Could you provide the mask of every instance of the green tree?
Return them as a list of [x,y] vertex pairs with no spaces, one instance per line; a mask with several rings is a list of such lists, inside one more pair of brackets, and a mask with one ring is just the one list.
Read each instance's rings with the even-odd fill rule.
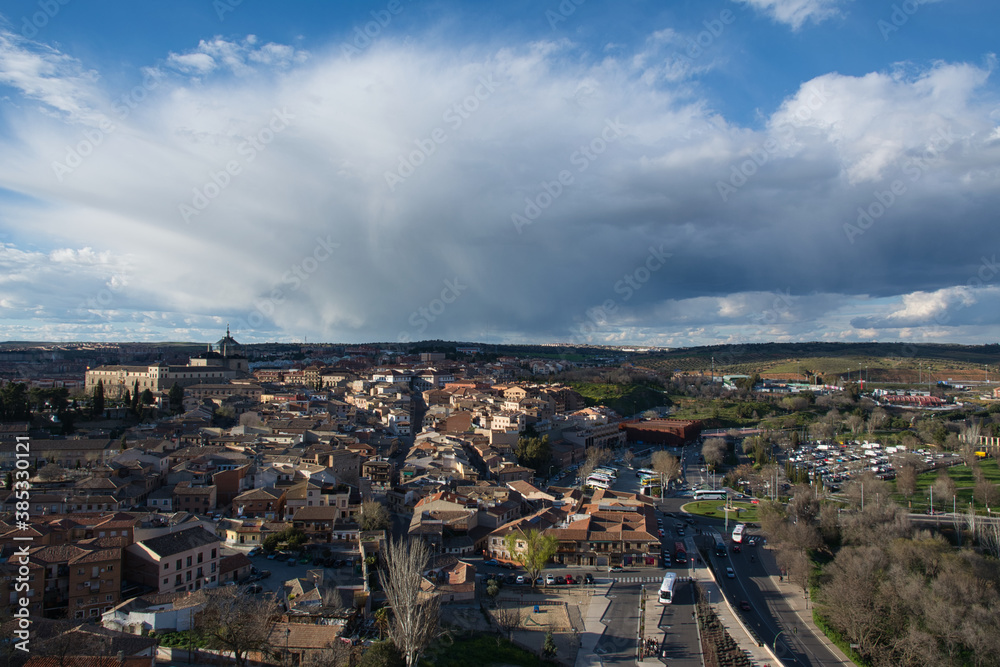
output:
[[103,380],[99,380],[97,385],[94,389],[92,407],[92,413],[96,416],[102,416],[105,408],[105,394]]
[[373,642],[362,655],[357,667],[406,667],[406,662],[399,650],[391,640]]
[[170,409],[175,414],[182,412],[183,408],[183,404],[184,390],[179,384],[175,382],[169,391],[168,397]]
[[535,581],[550,559],[554,556],[558,549],[558,539],[553,535],[544,533],[536,529],[532,529],[526,532],[522,531],[509,533],[504,537],[505,547],[510,556],[524,568],[534,587]]
[[0,418],[6,422],[28,421],[31,417],[28,399],[28,387],[23,383],[8,382],[0,390]]
[[552,459],[552,452],[548,436],[536,437],[520,437],[515,451],[521,465],[534,469],[539,476],[546,475]]
[[551,659],[555,657],[557,653],[557,647],[554,640],[554,636],[551,631],[547,631],[545,635],[542,651],[542,656],[547,659]]

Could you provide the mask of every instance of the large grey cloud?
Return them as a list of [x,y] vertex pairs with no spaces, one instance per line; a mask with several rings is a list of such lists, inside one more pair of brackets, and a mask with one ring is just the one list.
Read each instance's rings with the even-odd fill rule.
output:
[[[915,295],[963,286],[998,240],[992,216],[998,202],[998,119],[989,66],[944,63],[854,77],[831,73],[806,82],[756,129],[735,125],[711,109],[685,73],[663,68],[662,48],[672,36],[652,36],[642,53],[594,59],[566,41],[474,50],[384,41],[353,57],[217,38],[149,65],[138,88],[114,92],[81,62],[7,34],[0,43],[0,74],[21,95],[3,111],[9,130],[0,147],[0,185],[27,198],[3,200],[9,252],[92,252],[106,259],[105,275],[80,291],[98,294],[123,266],[134,267],[114,303],[79,322],[69,302],[35,279],[0,283],[7,321],[38,321],[24,303],[43,302],[50,333],[64,337],[199,337],[232,320],[244,339],[386,340],[429,337],[703,343],[723,339],[921,337],[920,322],[897,315]],[[951,323],[955,338],[981,334]],[[71,152],[89,150],[77,166]]]

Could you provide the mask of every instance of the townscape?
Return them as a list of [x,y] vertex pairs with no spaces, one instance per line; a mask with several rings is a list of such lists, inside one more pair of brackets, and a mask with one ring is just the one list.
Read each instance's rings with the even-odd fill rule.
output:
[[[887,520],[902,539],[919,527],[939,552],[951,541],[994,559],[1000,544],[988,507],[996,503],[997,404],[982,385],[934,390],[941,407],[899,407],[881,399],[892,382],[870,391],[829,374],[822,381],[658,370],[657,353],[594,348],[545,359],[523,352],[487,353],[481,346],[433,344],[425,351],[368,346],[244,346],[229,334],[182,362],[94,363],[94,358],[180,356],[169,348],[89,345],[26,346],[1,352],[4,372],[14,372],[1,389],[3,447],[0,460],[7,479],[0,536],[7,594],[1,611],[13,637],[21,618],[29,618],[34,655],[115,655],[146,664],[231,660],[241,664],[356,665],[414,661],[441,648],[442,632],[458,642],[489,633],[563,664],[589,664],[595,657],[696,663],[714,656],[741,664],[769,664],[791,659],[809,664],[849,664],[835,619],[847,611],[809,587],[838,585],[835,568],[816,580],[833,536],[838,557]],[[959,490],[947,471],[977,470],[974,488]],[[825,609],[822,623],[804,614],[803,593]],[[427,628],[402,626],[406,604]],[[705,416],[682,417],[693,395]],[[737,414],[755,413],[739,421],[720,416],[720,406]],[[597,401],[595,389],[624,392]],[[930,394],[918,386],[892,396]],[[696,624],[679,610],[694,604]],[[20,665],[15,647],[7,644],[7,658]],[[870,644],[871,657],[891,647]],[[613,410],[630,402],[634,415]]]

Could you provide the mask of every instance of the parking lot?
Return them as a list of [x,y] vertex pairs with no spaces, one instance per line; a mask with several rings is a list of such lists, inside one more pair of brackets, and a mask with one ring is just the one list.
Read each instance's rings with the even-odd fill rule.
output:
[[960,463],[961,459],[956,453],[922,449],[911,451],[899,446],[882,446],[879,442],[861,441],[852,441],[842,444],[834,442],[811,442],[803,445],[789,455],[788,460],[797,469],[806,471],[811,481],[820,479],[827,488],[834,491],[853,478],[870,471],[879,479],[893,480],[899,467],[909,458],[926,468],[943,467]]

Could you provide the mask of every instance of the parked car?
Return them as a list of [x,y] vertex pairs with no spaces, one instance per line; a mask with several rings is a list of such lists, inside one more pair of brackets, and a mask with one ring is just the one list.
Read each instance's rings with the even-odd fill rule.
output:
[[624,572],[623,567],[619,565],[614,565],[616,566],[612,566],[609,568],[609,572]]
[[500,564],[497,560],[493,559],[489,559],[489,560],[484,561],[483,565],[486,566],[499,566]]
[[592,574],[588,572],[589,573],[585,573],[584,578],[584,583],[587,584],[592,584],[594,583],[594,579]]
[[528,583],[528,578],[524,575],[517,575],[516,578],[516,584],[523,584],[521,585]]
[[568,574],[565,577],[565,582],[567,585],[575,583],[573,578],[572,575]]
[[741,600],[740,602],[740,606],[741,610],[746,611],[750,611],[751,609],[750,603],[746,600]]
[[272,552],[267,554],[266,558],[270,560],[273,560],[277,558],[278,554],[276,552]]
[[502,562],[500,566],[505,569],[512,570],[516,569],[516,565],[510,562]]
[[548,585],[554,585],[555,583],[555,578],[554,576],[550,574],[545,577],[545,584]]
[[261,554],[261,549],[258,547],[253,547],[247,554],[248,557],[253,557],[259,555],[260,552]]
[[731,579],[736,577],[734,569],[731,567],[727,567],[726,570],[726,574],[727,578],[731,578]]
[[266,569],[260,571],[259,576],[262,580],[271,576],[271,571]]

